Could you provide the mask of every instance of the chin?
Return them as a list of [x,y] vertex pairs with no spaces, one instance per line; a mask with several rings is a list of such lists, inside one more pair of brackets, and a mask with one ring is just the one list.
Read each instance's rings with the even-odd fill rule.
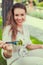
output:
[[22,23],[17,24],[20,25],[22,25]]

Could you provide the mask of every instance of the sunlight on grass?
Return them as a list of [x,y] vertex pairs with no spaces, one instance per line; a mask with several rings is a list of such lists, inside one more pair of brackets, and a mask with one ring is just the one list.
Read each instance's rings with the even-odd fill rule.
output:
[[0,29],[0,39],[2,39],[2,29]]
[[30,36],[30,38],[33,44],[43,44],[43,41],[39,40],[36,38],[32,36]]
[[2,24],[2,17],[0,17],[0,27]]

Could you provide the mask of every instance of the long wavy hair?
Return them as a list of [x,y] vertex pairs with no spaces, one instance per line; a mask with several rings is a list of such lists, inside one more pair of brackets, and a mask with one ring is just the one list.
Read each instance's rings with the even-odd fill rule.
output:
[[25,10],[25,12],[27,12],[26,9],[25,5],[21,3],[18,3],[14,4],[10,10],[7,15],[5,26],[10,25],[11,25],[11,27],[10,31],[12,31],[12,40],[15,40],[16,39],[17,31],[17,26],[16,22],[14,18],[14,12],[15,8],[20,8]]

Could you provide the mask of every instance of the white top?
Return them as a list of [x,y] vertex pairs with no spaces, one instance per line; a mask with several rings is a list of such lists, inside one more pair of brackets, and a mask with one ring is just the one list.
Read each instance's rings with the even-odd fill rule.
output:
[[[22,40],[23,42],[23,46],[26,46],[27,44],[31,44],[31,42],[29,32],[29,28],[28,24],[23,24],[23,34],[19,32],[18,32],[16,40],[19,41],[17,40]],[[6,25],[6,29],[5,27],[3,34],[2,39],[4,42],[11,42],[12,41],[11,34],[12,36],[12,32],[9,32],[11,26],[9,24],[7,27]],[[16,54],[13,50],[13,54],[12,57],[7,60],[8,65],[9,65],[12,60],[15,59],[13,58],[18,56],[18,54]],[[14,51],[16,49],[17,51],[18,47],[14,45],[13,46]],[[3,55],[3,49],[2,52],[2,56],[5,58]]]
[[[31,44],[30,36],[29,31],[29,25],[24,23],[23,26],[23,34],[19,32],[17,34],[16,41],[22,40],[24,45]],[[2,36],[2,40],[5,42],[12,42],[12,37],[11,39],[12,31],[9,32],[9,31],[11,27],[9,24],[8,27],[7,25],[5,29],[4,27],[3,35]]]

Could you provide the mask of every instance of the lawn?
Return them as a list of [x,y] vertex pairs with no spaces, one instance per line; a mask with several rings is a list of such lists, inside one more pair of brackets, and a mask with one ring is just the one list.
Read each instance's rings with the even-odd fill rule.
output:
[[38,19],[43,19],[43,10],[36,9],[36,10],[28,12],[26,13],[29,15],[33,17],[40,18]]
[[0,17],[0,27],[2,24],[2,17]]
[[39,40],[36,38],[32,36],[30,36],[30,38],[33,44],[43,44],[43,41]]

